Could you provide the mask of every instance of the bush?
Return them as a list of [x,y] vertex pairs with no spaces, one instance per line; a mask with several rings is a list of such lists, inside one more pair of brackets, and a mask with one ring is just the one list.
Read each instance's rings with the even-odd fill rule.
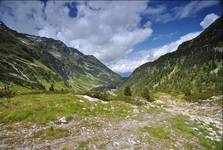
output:
[[55,90],[54,88],[54,84],[51,84],[50,89],[49,87],[49,91],[50,91],[54,92]]
[[129,86],[125,87],[124,91],[124,95],[127,96],[132,96],[131,90]]
[[15,92],[13,90],[8,87],[4,87],[3,89],[0,89],[0,97],[6,97],[8,99],[12,98],[15,94]]
[[152,102],[150,101],[154,101],[154,100],[150,94],[149,90],[147,89],[149,88],[144,88],[142,91],[141,96],[146,99],[146,100]]
[[204,100],[204,101],[215,95],[215,96],[220,95],[222,94],[218,93],[220,94],[217,94],[213,91],[206,91],[204,92],[195,92],[189,95],[185,95],[185,100],[192,102],[198,102]]
[[108,101],[110,100],[109,94],[106,92],[95,92],[92,91],[88,92],[84,93],[84,94],[94,98],[97,98],[101,100]]
[[190,88],[187,87],[183,89],[183,92],[186,97],[191,96],[191,92]]
[[109,96],[108,93],[104,92],[97,92],[93,93],[93,96],[91,96],[102,100],[108,101],[109,100]]

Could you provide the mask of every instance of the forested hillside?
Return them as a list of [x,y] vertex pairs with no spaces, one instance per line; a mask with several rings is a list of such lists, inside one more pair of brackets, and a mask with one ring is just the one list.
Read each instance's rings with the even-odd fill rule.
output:
[[136,69],[126,82],[122,85],[121,90],[128,86],[130,87],[134,95],[140,95],[142,89],[147,88],[151,91],[159,91],[177,93],[181,93],[185,95],[188,99],[202,99],[210,96],[222,94],[223,68],[222,60],[223,52],[223,17],[222,16],[206,29],[197,37],[189,41],[182,43],[175,52],[169,53],[162,56],[158,59],[153,62],[149,62],[143,65]]

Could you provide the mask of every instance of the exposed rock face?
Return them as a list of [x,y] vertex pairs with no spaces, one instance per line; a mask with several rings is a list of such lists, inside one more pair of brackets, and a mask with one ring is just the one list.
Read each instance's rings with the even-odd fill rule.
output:
[[122,81],[121,77],[117,74],[112,71],[103,64],[93,56],[85,55],[80,52],[76,49],[72,48],[66,46],[63,42],[49,38],[35,36],[19,33],[9,28],[3,23],[1,21],[0,26],[0,77],[1,82],[12,82],[24,86],[41,89],[48,88],[50,83],[55,83],[57,87],[70,87],[81,90],[85,89],[89,89],[102,86],[114,86]]

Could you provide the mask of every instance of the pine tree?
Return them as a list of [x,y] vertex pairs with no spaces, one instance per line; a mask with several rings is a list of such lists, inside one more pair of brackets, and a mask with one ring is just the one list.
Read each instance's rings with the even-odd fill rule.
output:
[[52,85],[50,86],[49,91],[53,91],[51,92],[55,91],[54,86],[54,84],[50,84]]
[[152,98],[148,89],[149,88],[144,88],[142,91],[142,92],[141,96],[147,100],[149,101],[153,101],[153,98]]
[[129,86],[125,87],[124,91],[124,95],[127,96],[132,96],[131,90]]

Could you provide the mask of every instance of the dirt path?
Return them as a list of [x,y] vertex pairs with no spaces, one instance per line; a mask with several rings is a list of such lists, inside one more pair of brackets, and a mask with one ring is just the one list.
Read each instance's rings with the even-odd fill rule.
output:
[[202,122],[206,124],[213,124],[220,129],[222,129],[223,125],[222,124],[222,106],[218,105],[216,105],[214,106],[207,103],[202,104],[196,103],[178,102],[177,104],[175,101],[171,100],[171,97],[169,96],[163,96],[159,98],[161,99],[161,101],[166,107],[166,111],[167,111],[173,114],[182,114],[188,116],[193,120],[196,120]]
[[[207,114],[204,112],[202,113],[206,115],[199,114],[202,110],[207,112],[211,111],[219,113],[222,109],[218,107],[212,107],[204,105],[198,107],[198,104],[178,103],[172,101],[170,96],[162,96],[156,103],[150,104],[153,106],[163,108],[165,109],[163,111],[153,112],[140,112],[139,108],[137,107],[133,114],[129,117],[123,118],[112,118],[86,117],[74,117],[74,119],[67,124],[58,125],[54,124],[53,127],[68,129],[69,131],[69,136],[60,139],[40,141],[36,140],[30,140],[25,138],[22,144],[12,145],[11,144],[11,148],[20,149],[54,149],[59,150],[64,148],[71,149],[91,149],[89,150],[106,149],[113,150],[124,149],[128,150],[139,149],[145,150],[150,149],[185,149],[185,139],[178,137],[179,139],[171,145],[171,144],[167,142],[173,142],[168,139],[164,140],[162,139],[160,140],[155,137],[158,141],[156,142],[148,141],[148,136],[152,136],[148,133],[143,131],[143,128],[147,126],[153,126],[155,127],[160,125],[168,127],[171,123],[170,118],[180,114],[185,115],[190,117],[190,119],[204,124],[205,127],[211,124],[221,129],[222,125],[222,119],[215,113],[211,113]],[[30,135],[38,130],[43,130],[44,128],[48,128],[53,125],[50,125],[45,127],[33,130],[34,129],[28,129],[22,132],[11,132],[3,133],[4,131],[0,134],[6,134],[9,136],[22,136],[27,137],[27,135]],[[177,132],[176,134],[173,128],[170,132],[173,136],[177,136]],[[212,134],[216,134],[213,130],[209,130]],[[164,148],[166,144],[169,144],[169,147]],[[5,149],[3,144],[0,149]],[[5,147],[10,148],[10,145],[5,145]],[[222,136],[222,131],[220,133]]]
[[[77,142],[78,143],[85,141],[89,149],[144,149],[148,149],[149,145],[145,137],[147,135],[139,134],[140,130],[144,127],[148,125],[156,124],[157,122],[161,122],[165,120],[169,117],[166,113],[154,114],[139,113],[135,118],[141,118],[139,119],[108,119],[110,120],[95,117],[93,118],[85,118],[85,121],[90,122],[96,122],[101,126],[97,128],[85,127],[77,128],[78,124],[74,121],[62,127],[65,128],[69,128],[72,134],[70,136],[63,139],[55,140],[50,142],[48,141],[40,144],[36,144],[31,148],[36,149],[46,149],[50,146],[53,149],[61,149],[65,147],[71,148],[77,146]],[[22,149],[26,147],[21,147]]]

